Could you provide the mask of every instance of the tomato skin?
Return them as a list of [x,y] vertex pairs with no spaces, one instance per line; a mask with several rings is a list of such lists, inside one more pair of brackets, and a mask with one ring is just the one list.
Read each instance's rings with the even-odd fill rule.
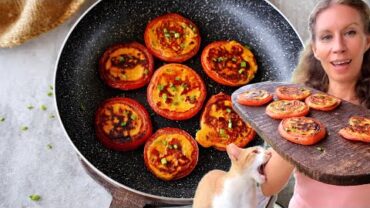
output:
[[274,119],[281,119],[293,117],[298,117],[307,115],[309,112],[309,108],[304,102],[296,100],[292,100],[288,102],[295,102],[299,105],[305,106],[304,107],[301,111],[285,112],[275,112],[271,110],[270,105],[271,105],[277,102],[283,102],[283,100],[278,100],[271,103],[267,106],[265,111],[267,115]]
[[[118,151],[128,151],[137,149],[139,146],[143,145],[152,133],[152,125],[151,120],[148,113],[144,107],[139,103],[137,101],[130,98],[123,98],[117,97],[115,98],[111,98],[104,101],[102,103],[97,110],[95,116],[95,129],[98,140],[106,147]],[[117,104],[128,106],[140,117],[135,119],[141,119],[142,125],[140,129],[140,133],[136,135],[130,137],[126,137],[123,142],[118,139],[114,139],[104,131],[103,126],[103,122],[107,120],[105,116],[107,108],[112,108],[113,105],[119,105]],[[116,130],[117,126],[112,129]]]
[[[290,117],[292,118],[287,118],[282,120],[279,125],[278,130],[281,136],[286,139],[294,143],[300,144],[303,145],[311,145],[315,144],[324,138],[326,134],[326,130],[322,123],[317,120],[317,119],[305,117]],[[297,119],[295,118],[300,118],[313,120],[315,123],[319,125],[319,132],[314,135],[299,135],[292,133],[290,133],[285,130],[285,126],[284,123],[288,121],[286,120],[293,119]]]
[[[257,99],[253,97],[249,97],[247,93],[246,95],[247,92],[239,94],[237,97],[237,102],[240,104],[248,106],[261,106],[265,104],[270,102],[273,98],[273,95],[264,90],[261,91],[264,93],[266,93],[267,96],[263,98],[259,99]],[[256,91],[260,91],[262,90],[258,90]],[[250,90],[249,92],[251,92]]]
[[[158,114],[165,118],[172,120],[185,120],[190,118],[196,115],[201,109],[206,98],[207,91],[204,83],[202,79],[194,70],[187,66],[182,64],[166,64],[156,70],[147,88],[147,100],[152,109]],[[171,111],[167,109],[160,108],[154,100],[154,94],[157,89],[158,91],[158,84],[163,76],[166,76],[166,70],[168,69],[183,70],[190,74],[194,79],[194,80],[199,86],[200,96],[196,99],[194,107],[184,112]],[[176,80],[170,80],[172,82],[176,82]],[[174,79],[177,77],[172,77]]]
[[347,128],[343,128],[337,133],[340,135],[344,138],[348,140],[356,141],[360,141],[370,143],[370,135],[364,136],[366,135],[362,136],[357,136],[352,133],[351,132],[348,128],[347,130],[348,126]]
[[[190,20],[176,13],[170,13],[158,17],[150,21],[147,25],[144,34],[144,40],[147,47],[151,54],[163,61],[170,62],[181,63],[186,61],[191,58],[199,51],[200,47],[201,38],[199,30],[195,24]],[[172,22],[173,25],[184,23],[183,27],[181,34],[179,32],[181,38],[176,38],[179,39],[174,41],[171,43],[177,45],[179,40],[181,41],[182,36],[187,37],[183,34],[186,27],[190,27],[194,33],[195,37],[193,37],[193,43],[184,47],[180,53],[176,50],[168,47],[161,44],[158,35],[153,35],[151,30],[155,30],[158,28],[158,24],[162,26],[167,24],[170,25],[169,22]],[[152,44],[155,41],[160,42],[156,44]],[[163,47],[159,48],[155,45],[160,45]],[[182,53],[182,52],[187,50],[190,49],[188,52]],[[167,50],[170,54],[166,54],[165,50]],[[181,44],[185,44],[183,40]],[[190,47],[188,49],[185,47]]]
[[[181,129],[169,127],[165,127],[165,128],[158,129],[148,140],[145,145],[144,150],[144,161],[146,166],[149,171],[153,173],[156,177],[162,180],[169,181],[176,180],[184,177],[190,174],[195,168],[198,162],[199,154],[199,149],[197,143],[190,134],[189,134],[185,131]],[[186,169],[176,173],[176,174],[169,176],[166,177],[160,174],[157,174],[155,170],[151,168],[150,161],[150,157],[152,157],[152,155],[150,155],[149,150],[151,146],[156,140],[156,139],[162,135],[173,135],[171,134],[176,134],[184,136],[189,143],[190,143],[193,148],[193,150],[191,153],[191,163],[187,165]]]
[[[141,44],[137,42],[131,42],[129,43],[122,43],[113,45],[106,49],[106,50],[102,56],[99,61],[99,74],[102,80],[110,87],[122,90],[131,90],[140,88],[148,84],[153,73],[154,63],[153,56],[149,52],[146,47]],[[113,63],[113,58],[110,56],[114,53],[118,53],[117,51],[121,49],[135,49],[139,51],[144,55],[147,67],[145,67],[148,71],[144,74],[142,74],[140,79],[127,81],[116,78],[118,80],[114,80],[107,70],[108,70],[106,66],[108,62]],[[120,54],[123,55],[128,55],[126,54]]]
[[[292,85],[291,86],[287,85],[285,86],[280,86],[275,89],[276,96],[281,100],[303,100],[311,94],[311,92],[309,89]],[[299,90],[302,89],[302,91]],[[291,92],[286,92],[289,91]],[[289,94],[290,93],[292,94]]]
[[[206,74],[212,79],[220,84],[234,87],[244,85],[251,81],[253,79],[258,67],[254,56],[252,52],[248,49],[243,46],[239,43],[235,41],[225,41],[216,41],[209,44],[203,49],[201,56],[201,61],[202,67]],[[221,62],[225,62],[224,65],[220,65],[221,67],[220,72],[215,70],[215,67],[218,66],[218,61],[220,57],[211,57],[217,55],[222,55],[221,58],[222,58]],[[227,50],[230,48],[228,47],[236,47],[240,49],[239,52]],[[230,74],[233,79],[225,77],[220,73]],[[242,69],[240,68],[241,62],[244,62],[244,65]],[[213,54],[212,50],[214,50],[216,54]],[[223,56],[228,56],[225,60]],[[230,57],[235,55],[239,57]],[[234,59],[235,63],[231,60]],[[221,53],[225,53],[227,54],[219,54]],[[245,67],[249,65],[249,68]]]

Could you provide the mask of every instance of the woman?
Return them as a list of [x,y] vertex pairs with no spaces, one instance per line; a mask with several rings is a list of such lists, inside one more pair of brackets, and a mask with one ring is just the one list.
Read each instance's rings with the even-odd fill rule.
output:
[[[309,21],[309,28],[311,35],[310,40],[302,54],[300,61],[293,77],[294,82],[304,83],[307,85],[355,104],[370,108],[370,12],[369,7],[363,0],[323,0],[318,3],[311,15]],[[294,171],[294,175],[296,179],[294,194],[288,207],[370,207],[370,184],[354,186],[338,186],[327,184],[317,181],[305,176],[298,171]],[[287,182],[295,167],[278,155],[275,151],[271,150],[273,155],[265,168],[267,180],[261,187],[262,191],[265,196],[270,196],[279,192]]]

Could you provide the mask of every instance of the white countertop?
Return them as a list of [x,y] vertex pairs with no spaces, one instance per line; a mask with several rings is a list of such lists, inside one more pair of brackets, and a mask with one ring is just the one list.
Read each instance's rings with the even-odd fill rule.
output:
[[[87,207],[96,208],[109,207],[111,197],[109,193],[86,174],[79,161],[76,153],[64,132],[63,128],[58,120],[54,100],[54,95],[49,94],[53,89],[55,63],[64,40],[69,30],[78,18],[95,0],[89,0],[75,16],[59,27],[20,46],[9,49],[0,48],[0,190],[0,208],[6,208],[47,207],[60,208],[74,208]],[[281,6],[282,11],[287,8],[294,19],[294,14],[306,3],[297,3],[292,0],[285,0],[283,4],[279,1],[273,1],[276,5]],[[302,21],[293,22],[300,34],[304,34],[302,23],[306,18]],[[41,200],[33,201],[28,198],[33,194],[41,195]],[[307,6],[312,7],[312,2],[306,2]],[[43,105],[48,109],[41,109]],[[33,109],[28,108],[33,105]]]

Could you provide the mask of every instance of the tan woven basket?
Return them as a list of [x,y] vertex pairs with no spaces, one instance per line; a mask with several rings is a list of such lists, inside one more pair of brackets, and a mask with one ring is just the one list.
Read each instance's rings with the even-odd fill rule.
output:
[[52,29],[64,22],[76,12],[84,2],[84,0],[0,0],[0,47],[13,47]]

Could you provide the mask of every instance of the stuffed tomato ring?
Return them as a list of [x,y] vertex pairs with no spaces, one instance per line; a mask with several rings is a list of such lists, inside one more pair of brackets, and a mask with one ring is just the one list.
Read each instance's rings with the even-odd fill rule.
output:
[[139,43],[135,42],[130,42],[132,43],[117,44],[110,47],[105,51],[99,62],[99,73],[102,80],[108,85],[113,88],[124,90],[129,90],[141,88],[149,82],[153,72],[154,63],[152,55],[148,51],[144,46]]
[[343,137],[346,139],[356,141],[360,141],[370,143],[370,118],[368,118],[360,116],[352,116],[349,120],[349,124],[348,126],[341,129],[338,133]]
[[228,94],[220,93],[212,96],[207,103],[201,117],[200,126],[200,130],[196,134],[196,141],[202,146],[206,148],[213,147],[218,150],[225,151],[228,144],[233,143],[240,147],[245,147],[254,137],[256,133],[255,132],[248,123],[244,122],[239,116],[232,108],[231,98]]
[[102,144],[108,148],[119,151],[124,151],[133,150],[144,144],[152,133],[152,124],[148,113],[144,107],[141,104],[134,100],[129,98],[111,98],[104,101],[97,110],[95,116],[95,127],[97,138]]
[[326,134],[326,130],[322,123],[316,119],[307,117],[293,117],[287,118],[282,120],[279,125],[278,130],[281,136],[286,139],[294,143],[305,145],[312,145],[318,142],[324,138]]
[[305,87],[301,87],[293,85],[286,85],[284,86],[280,86],[275,89],[276,95],[280,100],[303,100],[311,94],[311,90]]
[[319,92],[320,93],[316,93],[309,96],[305,99],[305,103],[311,108],[318,110],[325,111],[329,111],[333,110],[340,105],[341,101],[340,99],[333,96],[329,95],[325,93]]
[[180,63],[185,61],[189,59],[195,55],[198,51],[200,47],[200,42],[201,40],[199,31],[197,27],[193,22],[186,18],[178,14],[174,13],[170,13],[156,18],[150,21],[146,27],[144,35],[144,40],[146,45],[151,53],[158,58],[164,61]]
[[159,179],[167,181],[179,179],[184,177],[190,174],[194,169],[198,162],[199,150],[197,144],[190,134],[181,129],[166,127],[168,128],[163,128],[156,131],[145,144],[144,153],[144,159],[146,167]]
[[206,97],[206,90],[204,82],[196,72],[187,66],[180,64],[167,64],[156,70],[147,88],[147,99],[149,104],[154,111],[161,116],[171,120],[185,120],[191,118],[200,111]]
[[237,96],[237,102],[240,104],[248,106],[260,106],[265,104],[271,101],[273,98],[272,94],[265,90],[259,89],[252,89],[243,92]]
[[309,112],[309,108],[304,102],[297,100],[277,100],[272,102],[267,106],[265,111],[268,116],[275,119],[282,119],[291,117],[304,116],[308,114]]
[[244,85],[250,82],[254,77],[258,67],[254,56],[252,52],[246,47],[235,41],[216,41],[206,46],[202,53],[201,58],[201,63],[203,68],[205,72],[210,78],[219,83],[223,85],[232,86],[237,86]]

